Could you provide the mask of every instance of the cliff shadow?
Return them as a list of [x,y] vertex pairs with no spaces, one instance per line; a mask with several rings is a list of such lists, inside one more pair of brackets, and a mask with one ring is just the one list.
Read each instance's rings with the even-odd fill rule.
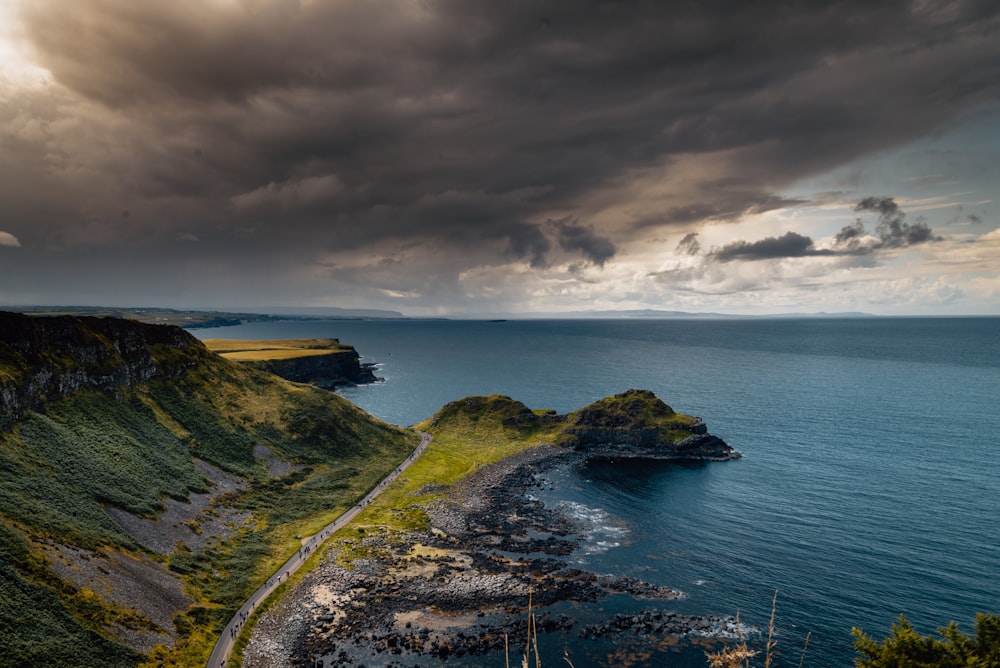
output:
[[670,460],[639,458],[635,457],[621,458],[593,456],[587,458],[577,466],[579,477],[599,486],[606,486],[631,495],[645,496],[642,492],[662,486],[664,478],[679,476],[690,477],[690,473],[706,473],[710,462],[702,460]]

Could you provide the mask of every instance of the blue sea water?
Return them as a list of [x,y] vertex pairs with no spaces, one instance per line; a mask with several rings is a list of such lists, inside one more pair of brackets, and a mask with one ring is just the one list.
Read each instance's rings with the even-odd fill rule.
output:
[[[826,319],[507,321],[289,321],[196,331],[203,338],[336,337],[355,346],[367,361],[377,362],[385,383],[346,389],[341,394],[378,417],[405,426],[431,416],[443,403],[472,394],[504,393],[533,407],[569,411],[626,388],[649,388],[678,411],[703,416],[710,430],[744,454],[743,460],[703,465],[600,463],[551,471],[539,496],[548,504],[562,504],[592,526],[586,546],[575,558],[592,571],[634,576],[688,592],[688,598],[668,607],[691,614],[736,614],[750,626],[766,629],[775,590],[779,666],[798,666],[808,632],[807,666],[850,666],[854,657],[850,629],[855,625],[880,638],[902,612],[925,634],[955,619],[968,631],[977,611],[1000,610],[1000,318],[830,318]],[[668,650],[638,659],[632,665],[706,665],[701,648],[678,653]],[[591,656],[578,642],[569,652],[577,668],[611,664],[607,655]],[[637,603],[614,599],[580,615],[602,615]],[[547,661],[562,663],[562,644]]]

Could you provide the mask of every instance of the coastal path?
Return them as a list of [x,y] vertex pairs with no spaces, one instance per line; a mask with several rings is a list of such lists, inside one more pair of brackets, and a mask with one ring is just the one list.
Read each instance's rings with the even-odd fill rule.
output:
[[315,534],[302,539],[300,549],[243,603],[225,627],[211,654],[207,668],[219,668],[226,665],[239,634],[254,609],[262,602],[279,586],[301,567],[311,552],[337,531],[349,523],[394,480],[422,454],[431,440],[431,434],[420,431],[422,438],[421,443],[406,459],[354,506]]

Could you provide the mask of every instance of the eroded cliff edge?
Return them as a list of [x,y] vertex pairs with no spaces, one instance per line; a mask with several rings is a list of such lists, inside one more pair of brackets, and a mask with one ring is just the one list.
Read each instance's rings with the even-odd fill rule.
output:
[[9,426],[27,411],[39,409],[48,401],[65,397],[79,391],[88,389],[111,394],[153,379],[175,377],[194,367],[209,353],[195,337],[180,328],[163,325],[153,325],[113,318],[59,316],[55,317],[31,317],[16,313],[0,312],[0,428]]
[[281,377],[294,382],[307,383],[326,389],[376,382],[382,380],[374,374],[375,364],[362,363],[360,355],[353,346],[341,343],[337,338],[324,339],[250,340],[207,339],[203,342],[211,350],[226,358]]

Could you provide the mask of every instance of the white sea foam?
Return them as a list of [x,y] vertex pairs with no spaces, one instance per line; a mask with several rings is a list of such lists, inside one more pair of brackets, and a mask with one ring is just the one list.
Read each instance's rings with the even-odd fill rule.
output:
[[692,631],[691,635],[700,637],[729,640],[736,640],[750,636],[760,636],[761,630],[757,627],[742,623],[737,624],[734,620],[728,619],[723,619],[713,623],[709,629],[700,629]]
[[582,551],[584,555],[590,554],[603,553],[613,548],[620,547],[629,534],[629,530],[617,523],[611,515],[604,509],[590,507],[580,503],[571,501],[559,502],[558,507],[570,517],[579,526],[579,532],[583,539]]

